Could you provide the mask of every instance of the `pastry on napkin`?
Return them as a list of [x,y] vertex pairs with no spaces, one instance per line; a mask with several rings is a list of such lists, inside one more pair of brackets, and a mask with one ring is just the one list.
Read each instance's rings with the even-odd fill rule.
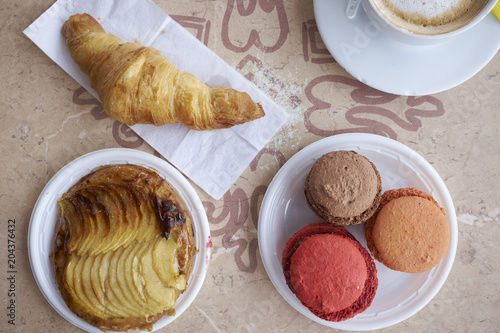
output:
[[248,93],[254,101],[262,106],[266,113],[264,117],[232,128],[215,131],[193,131],[179,124],[156,127],[152,125],[135,125],[131,127],[137,134],[184,174],[211,196],[219,200],[247,167],[260,150],[265,146],[285,121],[288,115],[285,111],[259,89],[226,63],[169,16],[151,0],[100,1],[96,0],[82,1],[58,0],[23,32],[54,61],[97,99],[97,92],[91,88],[89,79],[72,59],[61,31],[62,24],[73,14],[85,12],[96,18],[106,31],[124,40],[137,41],[146,46],[156,48],[181,70],[192,74],[209,86],[225,86]]
[[157,50],[134,42],[127,42],[105,31],[95,18],[84,13],[72,15],[62,26],[62,31],[73,59],[90,78],[92,87],[97,90],[100,99],[107,114],[113,118],[128,125],[141,124],[152,124],[158,126],[180,123],[191,129],[200,130],[213,130],[227,128],[263,117],[265,113],[260,105],[252,101],[248,94],[226,87],[209,87],[191,74],[181,71]]

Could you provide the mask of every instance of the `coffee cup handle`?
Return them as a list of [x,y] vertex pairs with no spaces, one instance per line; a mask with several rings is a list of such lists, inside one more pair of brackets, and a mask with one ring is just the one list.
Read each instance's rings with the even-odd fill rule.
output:
[[347,5],[346,14],[349,19],[353,19],[356,15],[357,11],[358,11],[361,0],[349,0]]

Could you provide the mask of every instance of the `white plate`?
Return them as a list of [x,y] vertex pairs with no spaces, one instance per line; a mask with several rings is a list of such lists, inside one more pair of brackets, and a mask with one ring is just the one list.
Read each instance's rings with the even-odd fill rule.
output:
[[208,267],[210,256],[210,234],[208,222],[204,208],[197,194],[190,184],[179,171],[163,160],[145,152],[129,149],[117,148],[115,149],[104,149],[89,153],[76,159],[69,163],[53,176],[39,196],[32,213],[28,234],[28,252],[33,273],[36,281],[42,293],[55,310],[67,320],[76,326],[89,332],[103,333],[102,331],[89,324],[69,310],[61,296],[55,278],[55,270],[49,255],[53,252],[56,226],[60,212],[57,201],[71,186],[94,169],[102,165],[130,163],[152,168],[170,183],[192,219],[196,247],[199,251],[194,258],[193,267],[186,291],[179,297],[174,308],[176,312],[176,316],[166,316],[159,320],[153,327],[153,332],[167,325],[180,315],[192,303],[202,286]]
[[[437,293],[444,283],[451,269],[456,254],[458,231],[455,210],[451,197],[444,183],[437,173],[425,159],[405,145],[385,137],[369,134],[340,134],[320,140],[297,152],[278,172],[269,186],[263,199],[260,211],[258,229],[259,247],[264,266],[274,286],[289,304],[305,316],[323,325],[344,330],[372,330],[394,325],[412,316],[426,305]],[[449,248],[441,262],[428,272],[415,274],[403,273],[391,270],[376,261],[379,283],[378,289],[372,305],[364,312],[351,319],[341,322],[331,322],[320,319],[303,306],[286,284],[281,265],[282,252],[288,239],[296,232],[308,224],[322,221],[308,208],[304,193],[304,184],[305,178],[315,161],[324,154],[336,150],[353,150],[368,158],[377,167],[382,179],[382,190],[407,187],[413,187],[431,194],[444,209],[450,226],[451,236]],[[364,234],[364,224],[346,227],[365,248],[366,240]]]
[[348,0],[314,0],[314,12],[319,32],[327,48],[339,64],[351,75],[369,86],[385,92],[401,95],[424,95],[437,93],[455,87],[475,75],[490,61],[500,48],[500,22],[493,14],[489,14],[484,19],[469,30],[453,39],[440,44],[421,46],[404,44],[389,38],[371,23],[361,5],[354,19],[347,19],[346,12]]

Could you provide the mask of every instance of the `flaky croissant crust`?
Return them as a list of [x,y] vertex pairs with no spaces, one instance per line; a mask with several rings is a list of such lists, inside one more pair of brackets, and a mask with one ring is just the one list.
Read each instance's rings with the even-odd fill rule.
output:
[[264,113],[262,106],[252,100],[248,94],[228,87],[209,87],[194,76],[178,69],[156,49],[142,46],[137,43],[127,43],[112,34],[106,33],[100,24],[89,14],[77,14],[70,17],[64,24],[62,30],[73,59],[90,78],[91,85],[98,93],[106,113],[113,118],[128,125],[141,124],[153,124],[157,126],[168,124],[180,123],[192,129],[201,130],[210,130],[230,127],[263,117]]

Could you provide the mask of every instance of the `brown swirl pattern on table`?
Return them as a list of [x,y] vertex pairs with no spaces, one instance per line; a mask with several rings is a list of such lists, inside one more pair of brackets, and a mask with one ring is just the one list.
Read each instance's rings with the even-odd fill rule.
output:
[[112,131],[113,137],[118,144],[123,147],[130,148],[137,148],[141,146],[145,141],[139,136],[128,126],[118,121],[114,121]]
[[250,170],[254,172],[257,170],[258,164],[263,155],[270,155],[274,157],[277,161],[279,165],[280,169],[285,163],[286,159],[282,152],[276,149],[267,148],[265,147],[259,152],[250,164],[249,166]]
[[[145,141],[139,136],[128,126],[118,121],[114,121],[112,128],[112,134],[115,141],[121,146],[127,148],[139,148]],[[93,106],[90,112],[94,119],[99,120],[109,118],[99,100],[91,96],[84,87],[78,87],[73,93],[73,103],[77,105],[93,105]],[[85,97],[85,95],[89,96],[91,97]]]
[[171,18],[181,25],[187,30],[189,31],[199,40],[205,45],[208,46],[208,39],[210,34],[211,22],[205,19],[191,16],[175,15],[170,15]]
[[316,64],[335,63],[335,59],[331,56],[328,50],[323,43],[321,37],[320,37],[318,28],[315,20],[309,20],[303,23],[302,28],[302,45],[304,61],[307,62],[311,62]]
[[[224,248],[228,249],[236,247],[234,256],[236,264],[239,270],[250,273],[254,272],[257,266],[257,251],[258,243],[256,237],[251,238],[248,242],[246,238],[236,238],[235,235],[244,226],[250,215],[255,217],[257,213],[250,213],[253,195],[249,198],[245,191],[241,188],[237,188],[232,191],[230,189],[222,198],[223,203],[222,209],[218,215],[215,215],[216,207],[212,202],[206,201],[202,203],[205,206],[210,224],[214,225],[218,225],[225,222],[223,226],[218,229],[211,228],[211,236],[213,241],[214,237],[222,237],[221,243]],[[245,252],[248,252],[248,264],[244,263],[243,256]],[[260,195],[261,190],[260,185],[253,191]],[[253,226],[257,229],[257,219],[253,219]],[[252,206],[252,210],[256,210],[256,206]]]
[[[432,96],[412,97],[402,97],[382,92],[367,86],[359,81],[354,79],[338,75],[325,75],[313,79],[307,86],[305,91],[308,99],[313,105],[304,113],[304,122],[305,126],[310,132],[319,136],[326,137],[337,134],[352,132],[370,133],[383,135],[397,140],[397,132],[388,123],[392,123],[404,130],[411,131],[416,131],[423,126],[420,118],[438,117],[444,115],[444,107],[442,102],[438,99]],[[323,83],[339,83],[356,88],[350,94],[353,100],[359,104],[363,104],[351,108],[345,113],[345,118],[349,123],[358,126],[351,128],[332,130],[323,129],[313,123],[311,119],[312,115],[316,112],[329,109],[331,104],[313,95],[313,88]],[[395,112],[381,106],[399,98],[406,98],[406,104],[409,108],[404,111],[404,119]],[[371,119],[370,116],[379,116],[380,120]],[[425,105],[431,105],[432,109],[424,109]],[[387,124],[381,120],[390,120]]]
[[[281,48],[287,38],[289,31],[289,25],[287,16],[285,11],[284,0],[251,0],[247,1],[241,0],[229,0],[223,17],[222,28],[222,42],[227,49],[238,53],[246,52],[253,46],[266,53],[271,53]],[[259,9],[267,14],[265,15],[273,18],[267,21],[270,25],[275,22],[278,24],[278,34],[276,42],[270,45],[264,45],[260,37],[261,31],[255,29],[247,24],[241,24],[245,21],[244,18],[256,13]],[[232,41],[229,35],[231,23],[246,27],[248,31],[247,43],[242,46]],[[266,33],[273,28],[266,26]],[[239,35],[238,38],[245,39],[245,36]]]
[[[93,106],[90,112],[94,119],[99,120],[103,119],[108,118],[108,115],[106,114],[102,105],[99,101],[90,95],[85,88],[79,86],[73,93],[72,100],[74,104],[79,105],[93,105]],[[84,97],[86,96],[90,96],[90,98]]]
[[[213,225],[218,225],[224,222],[223,226],[215,230],[211,227],[211,233],[212,241],[217,237],[222,236],[221,245],[227,249],[236,248],[234,255],[236,265],[241,272],[253,273],[257,267],[257,257],[258,241],[256,236],[252,237],[248,240],[248,236],[255,234],[247,231],[249,227],[244,227],[246,221],[251,220],[253,229],[257,230],[259,210],[260,203],[267,189],[267,185],[258,185],[252,191],[250,196],[241,188],[237,188],[232,191],[230,190],[225,194],[221,200],[223,202],[222,209],[218,215],[215,215],[216,207],[211,201],[204,201],[203,204],[206,209],[209,223]],[[275,149],[265,148],[259,152],[250,165],[250,169],[255,172],[261,158],[265,155],[271,155],[276,159],[280,167],[285,164],[286,159],[280,151]],[[246,237],[237,239],[236,234],[240,230],[244,232]],[[247,256],[248,265],[243,258]]]

